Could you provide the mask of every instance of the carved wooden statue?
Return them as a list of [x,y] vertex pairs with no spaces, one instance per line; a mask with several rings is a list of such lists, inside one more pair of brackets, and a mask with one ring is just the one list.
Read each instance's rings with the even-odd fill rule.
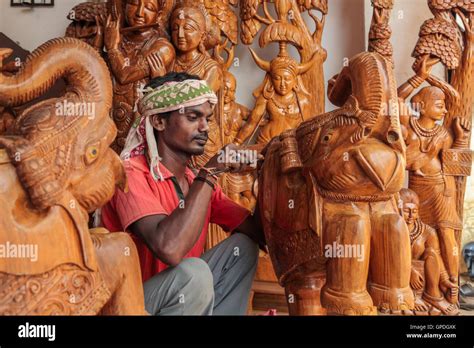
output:
[[[451,70],[448,82],[459,94],[459,100],[453,103],[451,99],[447,99],[447,108],[448,112],[445,123],[449,130],[453,121],[458,117],[467,121],[471,119],[473,110],[474,98],[473,88],[474,84],[474,3],[470,1],[440,0],[428,0],[428,4],[434,16],[433,22],[427,21],[420,31],[420,39],[414,53],[415,58],[428,53],[434,58],[439,58],[446,67]],[[463,218],[467,171],[465,169],[454,174],[456,183],[456,206],[459,217]],[[460,243],[462,230],[456,230],[455,234],[458,246]],[[454,35],[455,33],[457,44],[452,43]],[[470,130],[467,142],[470,146]],[[457,46],[461,48],[459,55]],[[470,159],[463,156],[465,161]],[[447,43],[446,38],[450,39]]]
[[[420,202],[419,213],[422,221],[436,229],[439,237],[442,257],[450,282],[457,284],[459,274],[460,234],[462,230],[462,224],[465,178],[471,173],[472,153],[469,149],[471,127],[472,105],[474,101],[473,87],[474,39],[474,4],[451,1],[428,1],[429,5],[435,17],[426,21],[421,28],[420,37],[413,54],[416,59],[413,67],[417,74],[399,88],[399,95],[402,100],[406,99],[426,80],[431,86],[420,89],[411,99],[412,108],[420,113],[419,118],[411,117],[409,110],[404,118],[405,136],[407,147],[407,168],[410,172],[409,187],[418,194]],[[446,82],[430,74],[433,66],[441,62],[448,69],[453,71],[451,80]],[[463,24],[464,30],[460,31],[454,16],[458,16]]]
[[[249,110],[244,106],[235,102],[235,95],[237,82],[234,76],[229,71],[224,71],[224,94],[223,131],[224,144],[228,144],[234,142],[235,138],[249,116]],[[253,187],[255,179],[251,172],[243,174],[226,174],[223,179],[223,186],[226,193],[231,199],[250,210],[253,210],[256,202],[256,199],[253,193]]]
[[[350,60],[349,65],[329,84],[328,97],[339,109],[313,118],[293,130],[283,133],[268,146],[259,179],[259,204],[267,242],[278,279],[294,303],[289,302],[290,314],[318,314],[323,312],[321,306],[330,314],[376,314],[377,310],[388,313],[410,313],[414,306],[414,297],[409,285],[410,277],[410,242],[408,229],[398,211],[396,196],[404,183],[405,149],[399,123],[398,109],[383,107],[398,104],[393,70],[390,62],[376,53],[361,53]],[[342,247],[348,255],[340,257],[335,252]],[[326,280],[323,288],[322,275],[324,271]]]
[[162,21],[163,13],[162,2],[157,0],[109,0],[110,9],[104,31],[104,41],[110,68],[114,79],[114,94],[113,117],[118,129],[118,135],[113,147],[118,153],[122,149],[129,130],[135,118],[135,104],[141,94],[141,90],[151,78],[160,77],[171,71],[175,55],[175,51],[171,43],[167,40]]
[[369,33],[369,38],[368,51],[378,53],[387,59],[393,64],[393,47],[390,41],[392,31],[389,25],[390,15],[393,8],[393,0],[373,0],[371,1],[373,8],[373,13],[371,25]]
[[267,62],[261,59],[251,50],[253,56],[259,67],[267,72],[264,83],[254,94],[257,98],[255,107],[250,115],[247,123],[239,132],[234,142],[240,145],[249,138],[251,138],[256,130],[261,124],[266,115],[268,115],[268,120],[262,128],[256,143],[266,144],[274,137],[289,129],[295,128],[300,124],[312,116],[310,108],[310,94],[306,89],[300,76],[308,71],[316,61],[317,55],[310,61],[304,64],[298,64],[294,59],[290,57],[287,51],[286,42],[280,42],[280,55],[271,62]]
[[104,44],[103,39],[103,23],[108,14],[107,3],[85,2],[86,3],[81,3],[72,8],[67,17],[72,22],[66,30],[65,36],[79,39],[89,44],[97,50],[102,53]]
[[[68,83],[67,92],[61,97],[40,102],[24,110],[15,121],[12,134],[0,137],[0,242],[10,256],[0,258],[0,315],[42,315],[145,314],[143,294],[138,258],[134,244],[128,235],[120,233],[110,234],[102,229],[88,230],[88,214],[106,203],[112,196],[117,185],[125,186],[126,178],[119,158],[109,147],[117,132],[109,114],[112,103],[112,87],[107,67],[96,51],[84,42],[69,37],[49,41],[31,54],[19,73],[9,77],[0,73],[0,106],[7,107],[21,105],[33,100],[49,89],[57,79],[63,77]],[[0,49],[1,57],[8,56],[10,50]]]
[[[470,152],[468,148],[468,137],[470,129],[470,123],[458,117],[454,123],[454,140],[445,126],[439,125],[435,122],[442,121],[447,113],[445,101],[450,87],[446,85],[444,90],[435,86],[422,88],[412,99],[412,104],[420,110],[420,118],[411,117],[406,125],[407,167],[410,172],[409,181],[409,187],[418,194],[420,201],[420,215],[423,221],[438,230],[441,242],[442,255],[448,269],[449,277],[452,282],[457,282],[458,277],[459,258],[458,247],[455,236],[455,230],[462,230],[462,222],[456,209],[456,188],[454,175],[465,175],[470,165]],[[441,88],[443,83],[439,79]]]
[[[298,50],[303,65],[314,59],[315,61],[313,68],[306,71],[301,75],[302,85],[310,92],[309,99],[309,116],[324,113],[325,96],[323,64],[327,56],[326,50],[322,48],[322,36],[325,24],[325,18],[328,12],[327,0],[242,0],[240,6],[241,28],[241,39],[244,44],[251,44],[261,29],[262,25],[266,25],[265,29],[261,34],[259,40],[260,47],[264,47],[273,42],[287,42],[293,44]],[[314,22],[316,29],[312,32],[302,16],[305,11]],[[273,3],[277,18],[273,18],[270,12],[269,3]],[[259,8],[262,8],[264,16],[259,15]],[[321,19],[314,13],[318,11],[321,15]]]
[[403,205],[402,212],[410,233],[412,256],[412,267],[411,271],[410,284],[415,293],[415,313],[436,315],[442,312],[444,315],[457,315],[459,311],[456,304],[458,301],[458,284],[450,280],[441,255],[439,242],[437,232],[430,226],[422,222],[419,216],[419,199],[415,192],[408,189],[402,189],[400,195]]

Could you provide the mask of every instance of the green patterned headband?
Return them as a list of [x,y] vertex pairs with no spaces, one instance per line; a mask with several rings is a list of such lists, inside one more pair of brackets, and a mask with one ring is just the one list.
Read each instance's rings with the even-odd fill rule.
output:
[[200,105],[206,102],[209,102],[213,105],[217,104],[218,100],[216,95],[210,88],[204,80],[189,79],[179,82],[168,82],[155,89],[150,88],[145,90],[145,95],[141,100],[139,104],[139,110],[142,117],[146,117],[157,114],[175,111],[183,108]]

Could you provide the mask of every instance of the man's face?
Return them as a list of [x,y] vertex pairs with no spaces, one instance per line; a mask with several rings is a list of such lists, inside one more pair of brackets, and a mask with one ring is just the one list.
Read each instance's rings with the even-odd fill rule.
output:
[[447,113],[445,102],[443,99],[428,99],[423,102],[423,105],[421,111],[421,117],[428,117],[433,120],[436,121],[440,121],[444,119]]
[[157,0],[127,0],[126,9],[125,11],[126,15],[126,20],[129,26],[133,27],[151,24],[156,22],[157,20],[159,10]]
[[[200,155],[204,153],[204,149],[208,139],[209,125],[209,121],[213,114],[213,109],[210,103],[207,102],[198,106],[185,108],[172,112],[170,116],[164,120],[161,127],[154,127],[158,130],[160,139],[173,151],[184,153],[189,156]],[[156,120],[153,122],[156,124]]]
[[404,203],[403,206],[403,215],[404,219],[408,226],[412,226],[418,218],[418,207],[416,204],[412,203]]

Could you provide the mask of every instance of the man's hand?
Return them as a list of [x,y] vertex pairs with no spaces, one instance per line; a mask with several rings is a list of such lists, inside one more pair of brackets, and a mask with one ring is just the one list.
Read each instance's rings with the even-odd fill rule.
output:
[[227,171],[234,173],[257,169],[255,167],[260,156],[257,151],[238,146],[234,144],[228,144],[212,157],[204,167],[211,168],[215,171]]

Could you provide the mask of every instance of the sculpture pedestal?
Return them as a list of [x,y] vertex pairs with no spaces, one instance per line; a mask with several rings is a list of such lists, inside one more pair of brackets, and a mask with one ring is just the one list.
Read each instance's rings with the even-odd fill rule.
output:
[[325,272],[315,272],[300,277],[290,282],[286,285],[285,290],[290,315],[327,315],[326,309],[322,308],[320,297],[321,293],[321,289],[325,283],[325,279],[326,277]]

